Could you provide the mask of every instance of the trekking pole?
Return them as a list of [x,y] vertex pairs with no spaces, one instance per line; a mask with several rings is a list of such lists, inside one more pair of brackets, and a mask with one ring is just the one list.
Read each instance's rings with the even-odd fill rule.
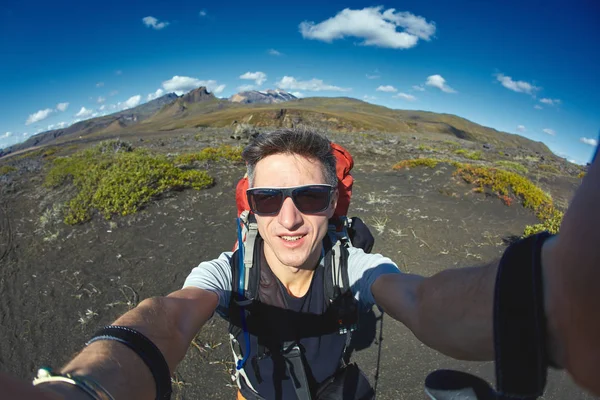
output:
[[381,353],[383,337],[383,324],[384,312],[380,307],[379,310],[381,313],[379,318],[380,320],[380,331],[378,341],[378,353],[376,367],[376,371],[374,379],[374,395],[373,400],[376,400],[377,394],[377,390],[379,377],[380,367]]

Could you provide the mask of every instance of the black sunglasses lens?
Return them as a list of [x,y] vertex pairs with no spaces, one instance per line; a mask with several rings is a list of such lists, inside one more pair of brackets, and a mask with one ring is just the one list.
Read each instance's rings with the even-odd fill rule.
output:
[[274,214],[278,212],[281,206],[283,194],[280,190],[262,189],[257,189],[248,192],[248,199],[252,210],[257,214]]
[[294,190],[293,199],[298,210],[304,213],[316,213],[325,210],[329,206],[330,194],[331,191],[329,187],[321,186],[313,186],[309,187],[301,188]]

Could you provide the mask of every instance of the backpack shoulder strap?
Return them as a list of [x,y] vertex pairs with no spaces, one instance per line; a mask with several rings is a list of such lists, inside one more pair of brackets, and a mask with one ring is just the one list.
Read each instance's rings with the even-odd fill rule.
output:
[[[238,239],[238,246],[230,262],[232,270],[232,292],[237,294],[241,284],[243,288],[244,297],[249,300],[255,299],[257,294],[258,282],[260,275],[260,264],[254,262],[257,256],[257,251],[259,246],[256,246],[259,237],[257,225],[254,215],[249,213],[248,211],[244,211],[239,217],[241,233],[241,243],[239,243],[240,239]],[[242,264],[244,273],[242,278],[240,275]],[[242,261],[239,257],[243,257]]]
[[328,233],[324,239],[325,253],[324,266],[325,264],[325,277],[324,282],[326,295],[330,303],[342,294],[350,290],[348,271],[348,248],[352,245],[344,230],[338,231],[335,225],[330,225]]
[[[230,260],[230,266],[232,270],[232,294],[230,304],[230,322],[229,331],[236,335],[241,332],[240,328],[232,323],[232,320],[237,320],[239,312],[239,308],[249,306],[253,300],[257,298],[260,278],[260,263],[253,263],[257,259],[260,248],[257,244],[260,239],[255,218],[250,214],[245,212],[240,216],[241,232],[240,237],[243,243],[238,243],[238,248],[233,254]],[[238,295],[243,292],[242,298]],[[239,291],[241,287],[244,291]]]

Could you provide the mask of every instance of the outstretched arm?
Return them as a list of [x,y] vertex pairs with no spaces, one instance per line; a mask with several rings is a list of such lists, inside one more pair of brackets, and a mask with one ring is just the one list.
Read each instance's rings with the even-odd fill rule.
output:
[[446,270],[428,278],[410,274],[394,274],[381,276],[373,284],[371,290],[378,305],[394,318],[403,323],[425,344],[453,358],[471,360],[490,360],[494,358],[493,339],[493,322],[492,317],[495,276],[498,264],[495,262],[487,266]]
[[[116,320],[113,324],[130,327],[142,333],[160,349],[172,372],[183,358],[193,338],[216,309],[219,297],[215,293],[197,288],[184,288],[165,297],[157,297],[144,300],[139,305]],[[152,374],[141,358],[126,346],[116,341],[102,340],[89,345],[61,370],[61,373],[68,373],[90,376],[108,390],[115,399],[151,399],[156,397],[155,383]],[[61,383],[49,383],[38,386],[67,396],[68,399],[89,399],[80,389]]]
[[[555,362],[565,367],[577,383],[600,395],[600,382],[597,378],[597,372],[600,367],[600,347],[597,342],[600,337],[600,297],[598,290],[600,279],[600,210],[600,158],[596,158],[564,217],[559,235],[545,242],[542,251],[542,269],[550,355]],[[498,260],[488,265],[479,267],[447,270],[428,278],[406,274],[381,276],[373,284],[371,289],[377,304],[396,319],[407,325],[422,342],[454,358],[474,360],[493,360],[493,300]]]

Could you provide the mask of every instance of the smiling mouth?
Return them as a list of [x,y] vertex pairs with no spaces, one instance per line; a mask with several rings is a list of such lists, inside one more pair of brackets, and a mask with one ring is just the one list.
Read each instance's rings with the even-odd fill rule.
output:
[[284,240],[289,242],[293,242],[301,239],[306,235],[297,235],[295,236],[279,236]]

